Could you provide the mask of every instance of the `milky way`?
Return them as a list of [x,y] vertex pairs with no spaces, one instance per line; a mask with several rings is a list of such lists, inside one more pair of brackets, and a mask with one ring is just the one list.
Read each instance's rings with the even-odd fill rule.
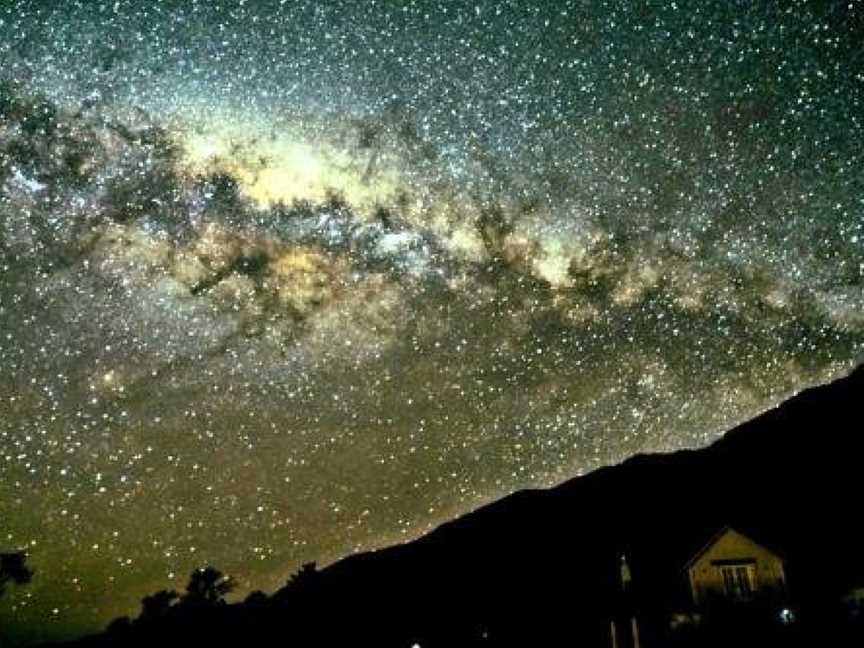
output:
[[522,487],[547,486],[637,453],[703,446],[728,427],[802,388],[848,371],[864,350],[864,63],[864,8],[857,2],[490,2],[218,2],[6,2],[0,15],[0,549],[26,549],[37,574],[31,586],[9,590],[0,601],[0,630],[32,638],[93,630],[119,614],[135,614],[143,594],[183,585],[192,568],[213,563],[249,589],[274,589],[303,561],[327,561],[418,536],[433,526]]

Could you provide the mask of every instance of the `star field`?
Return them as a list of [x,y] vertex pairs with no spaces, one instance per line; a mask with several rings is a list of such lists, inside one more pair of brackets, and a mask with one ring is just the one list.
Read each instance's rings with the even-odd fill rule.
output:
[[17,2],[0,7],[0,547],[27,550],[37,577],[0,598],[0,631],[29,640],[97,629],[157,589],[182,588],[192,568],[211,564],[237,578],[241,591],[276,588],[304,561],[322,562],[416,537],[432,527],[522,487],[551,485],[637,453],[697,447],[798,390],[847,372],[864,351],[864,67],[859,47],[864,11],[860,2],[474,2]]

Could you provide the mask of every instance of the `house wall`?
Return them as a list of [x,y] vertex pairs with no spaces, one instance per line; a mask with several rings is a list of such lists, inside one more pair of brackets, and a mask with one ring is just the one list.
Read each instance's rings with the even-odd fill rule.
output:
[[729,530],[718,538],[689,568],[689,575],[694,601],[697,605],[704,603],[708,598],[716,594],[724,595],[725,587],[719,566],[713,564],[714,561],[755,559],[755,590],[769,589],[781,592],[785,585],[785,576],[782,561],[774,554],[734,530]]

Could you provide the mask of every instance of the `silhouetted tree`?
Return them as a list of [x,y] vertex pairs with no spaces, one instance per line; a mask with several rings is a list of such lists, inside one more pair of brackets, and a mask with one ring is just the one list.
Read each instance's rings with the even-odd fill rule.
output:
[[122,616],[112,620],[105,630],[106,634],[111,635],[123,635],[129,633],[132,628],[132,622],[128,616]]
[[321,572],[317,570],[316,562],[310,562],[302,565],[298,571],[290,576],[285,585],[276,592],[272,598],[273,603],[278,607],[287,605],[295,609],[302,608],[314,608],[317,603],[318,594],[321,588]]
[[144,620],[150,620],[163,617],[179,597],[179,594],[175,591],[162,590],[151,595],[145,596],[142,600],[142,610],[139,619]]
[[33,571],[26,566],[26,554],[22,552],[12,552],[10,553],[0,553],[0,595],[1,597],[8,582],[12,582],[18,585],[23,585],[29,583],[32,579]]
[[232,579],[213,567],[196,569],[191,575],[183,599],[184,603],[196,605],[210,606],[224,603],[224,596],[232,591],[235,585]]
[[320,579],[320,572],[317,571],[317,566],[315,562],[310,562],[302,565],[298,571],[289,578],[286,588],[294,592],[305,592],[315,588]]
[[269,597],[262,590],[255,590],[249,594],[243,602],[243,605],[248,607],[259,608],[264,606],[268,603]]

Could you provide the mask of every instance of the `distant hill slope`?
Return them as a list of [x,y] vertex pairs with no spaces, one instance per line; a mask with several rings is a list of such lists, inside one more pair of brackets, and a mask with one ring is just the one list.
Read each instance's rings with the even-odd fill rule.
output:
[[[414,542],[346,558],[256,604],[230,606],[192,627],[188,618],[165,626],[133,630],[114,637],[114,644],[179,645],[211,636],[214,644],[268,645],[270,635],[284,636],[288,645],[462,646],[473,645],[544,646],[574,641],[582,645],[605,645],[617,585],[619,553],[627,552],[641,608],[647,612],[673,609],[684,602],[682,566],[720,528],[728,524],[747,533],[784,556],[792,595],[805,612],[837,599],[851,584],[864,581],[864,565],[857,528],[861,497],[864,366],[832,384],[810,389],[731,431],[707,449],[638,457],[549,489],[519,492],[442,526]],[[111,643],[110,635],[84,641],[84,645]]]
[[864,472],[862,405],[864,401],[864,366],[841,380],[802,392],[785,403],[736,428],[708,448],[665,455],[635,456],[621,465],[602,469],[549,490],[521,491],[445,525],[412,543],[346,559],[326,569],[321,578],[357,597],[375,591],[409,609],[408,616],[439,618],[469,609],[474,614],[518,625],[513,619],[562,617],[572,624],[580,617],[602,612],[617,571],[617,554],[626,550],[633,568],[634,584],[650,592],[650,602],[675,601],[680,594],[682,565],[724,524],[741,529],[784,556],[792,592],[798,600],[833,598],[864,575],[860,536],[857,531]]

